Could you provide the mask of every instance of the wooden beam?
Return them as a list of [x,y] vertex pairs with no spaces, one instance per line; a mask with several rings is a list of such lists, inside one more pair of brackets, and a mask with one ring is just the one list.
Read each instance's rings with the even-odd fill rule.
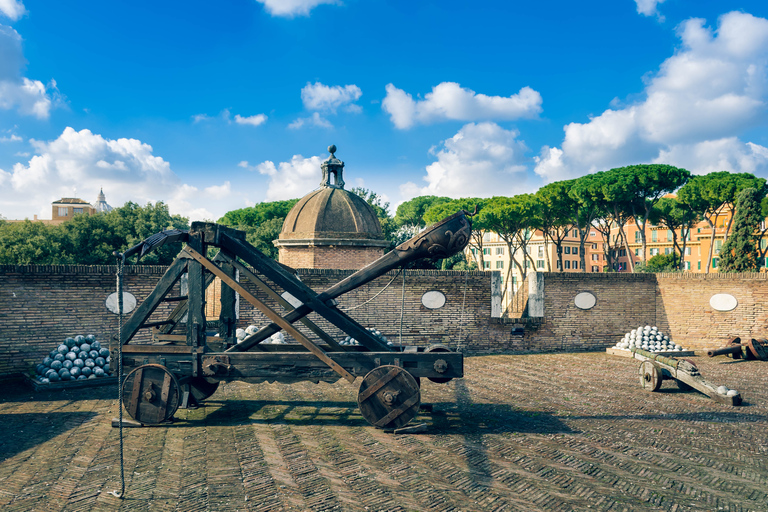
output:
[[[251,282],[277,302],[288,312],[294,311],[294,307],[245,266],[226,254],[218,253]],[[299,319],[304,325],[324,341],[331,347],[338,351],[346,351],[346,349],[307,317],[304,317]]]
[[128,343],[133,337],[142,325],[151,315],[187,268],[187,259],[181,258],[177,258],[169,267],[153,290],[145,300],[139,305],[123,327],[122,334],[123,335],[122,344]]
[[349,382],[354,382],[355,378],[300,332],[268,306],[252,295],[239,284],[228,276],[217,266],[209,260],[188,245],[182,252],[187,254],[193,258],[227,284],[271,320],[279,325],[317,357]]
[[[323,317],[341,330],[354,338],[362,345],[374,352],[392,351],[393,349],[373,335],[358,323],[342,312],[326,303],[329,298],[315,292],[257,249],[244,241],[231,238],[224,234],[220,240],[223,246],[238,256],[252,267],[258,270],[282,288],[301,301],[303,305],[288,313],[283,319],[288,322],[292,323],[314,311]],[[279,326],[275,323],[263,328],[253,336],[227,351],[244,351],[270,336],[279,330]]]

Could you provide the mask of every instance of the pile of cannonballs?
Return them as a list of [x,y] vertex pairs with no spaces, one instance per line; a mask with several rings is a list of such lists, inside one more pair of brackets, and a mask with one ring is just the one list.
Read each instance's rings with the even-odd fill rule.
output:
[[656,326],[641,326],[627,333],[616,345],[615,348],[619,349],[630,350],[636,348],[652,352],[680,352],[684,350],[683,347],[671,341],[670,337],[661,332]]
[[[390,346],[394,344],[390,341],[388,341],[386,337],[377,329],[371,327],[366,329],[368,331],[375,337]],[[356,346],[360,345],[359,341],[352,337],[346,336],[339,344],[343,346]]]
[[[242,343],[245,338],[256,333],[259,330],[257,326],[253,325],[249,325],[246,329],[237,328],[236,333],[237,343]],[[281,332],[277,332],[262,342],[264,344],[286,344],[285,335]]]
[[110,356],[109,349],[102,347],[94,335],[83,336],[79,335],[74,337],[69,337],[55,349],[50,352],[36,368],[37,379],[40,383],[47,384],[52,382],[93,379],[110,376]]

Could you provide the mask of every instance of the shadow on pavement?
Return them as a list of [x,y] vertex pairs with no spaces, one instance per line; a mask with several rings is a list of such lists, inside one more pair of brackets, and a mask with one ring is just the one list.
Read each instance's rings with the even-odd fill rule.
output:
[[61,434],[76,428],[98,415],[94,412],[49,412],[42,413],[0,414],[0,424],[5,435],[0,436],[0,461],[3,461],[37,445],[44,443]]

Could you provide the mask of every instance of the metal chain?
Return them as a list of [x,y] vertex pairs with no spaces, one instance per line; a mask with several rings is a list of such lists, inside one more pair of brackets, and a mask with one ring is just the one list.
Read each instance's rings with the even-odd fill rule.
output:
[[119,414],[118,418],[119,426],[119,446],[121,487],[120,492],[113,491],[109,493],[123,500],[125,492],[124,453],[123,422],[123,399],[121,387],[123,376],[122,334],[123,322],[123,270],[125,258],[123,254],[117,254],[118,263],[117,278],[118,318],[118,338],[117,342],[118,350],[118,359],[117,363],[118,371],[118,381],[117,386],[118,394]]
[[401,269],[402,274],[403,278],[402,280],[401,307],[400,319],[399,332],[399,346],[402,351],[402,342],[403,320],[404,315],[405,295],[405,270]]

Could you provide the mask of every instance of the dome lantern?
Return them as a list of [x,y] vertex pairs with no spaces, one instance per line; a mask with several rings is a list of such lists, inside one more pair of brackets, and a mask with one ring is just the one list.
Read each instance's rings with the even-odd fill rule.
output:
[[279,238],[273,242],[279,249],[279,262],[295,268],[358,269],[378,259],[391,244],[384,238],[379,220],[373,208],[361,197],[344,189],[343,170],[345,163],[335,157],[336,146],[332,145],[328,149],[332,155],[321,164],[322,178],[319,188],[302,197],[286,216]]

